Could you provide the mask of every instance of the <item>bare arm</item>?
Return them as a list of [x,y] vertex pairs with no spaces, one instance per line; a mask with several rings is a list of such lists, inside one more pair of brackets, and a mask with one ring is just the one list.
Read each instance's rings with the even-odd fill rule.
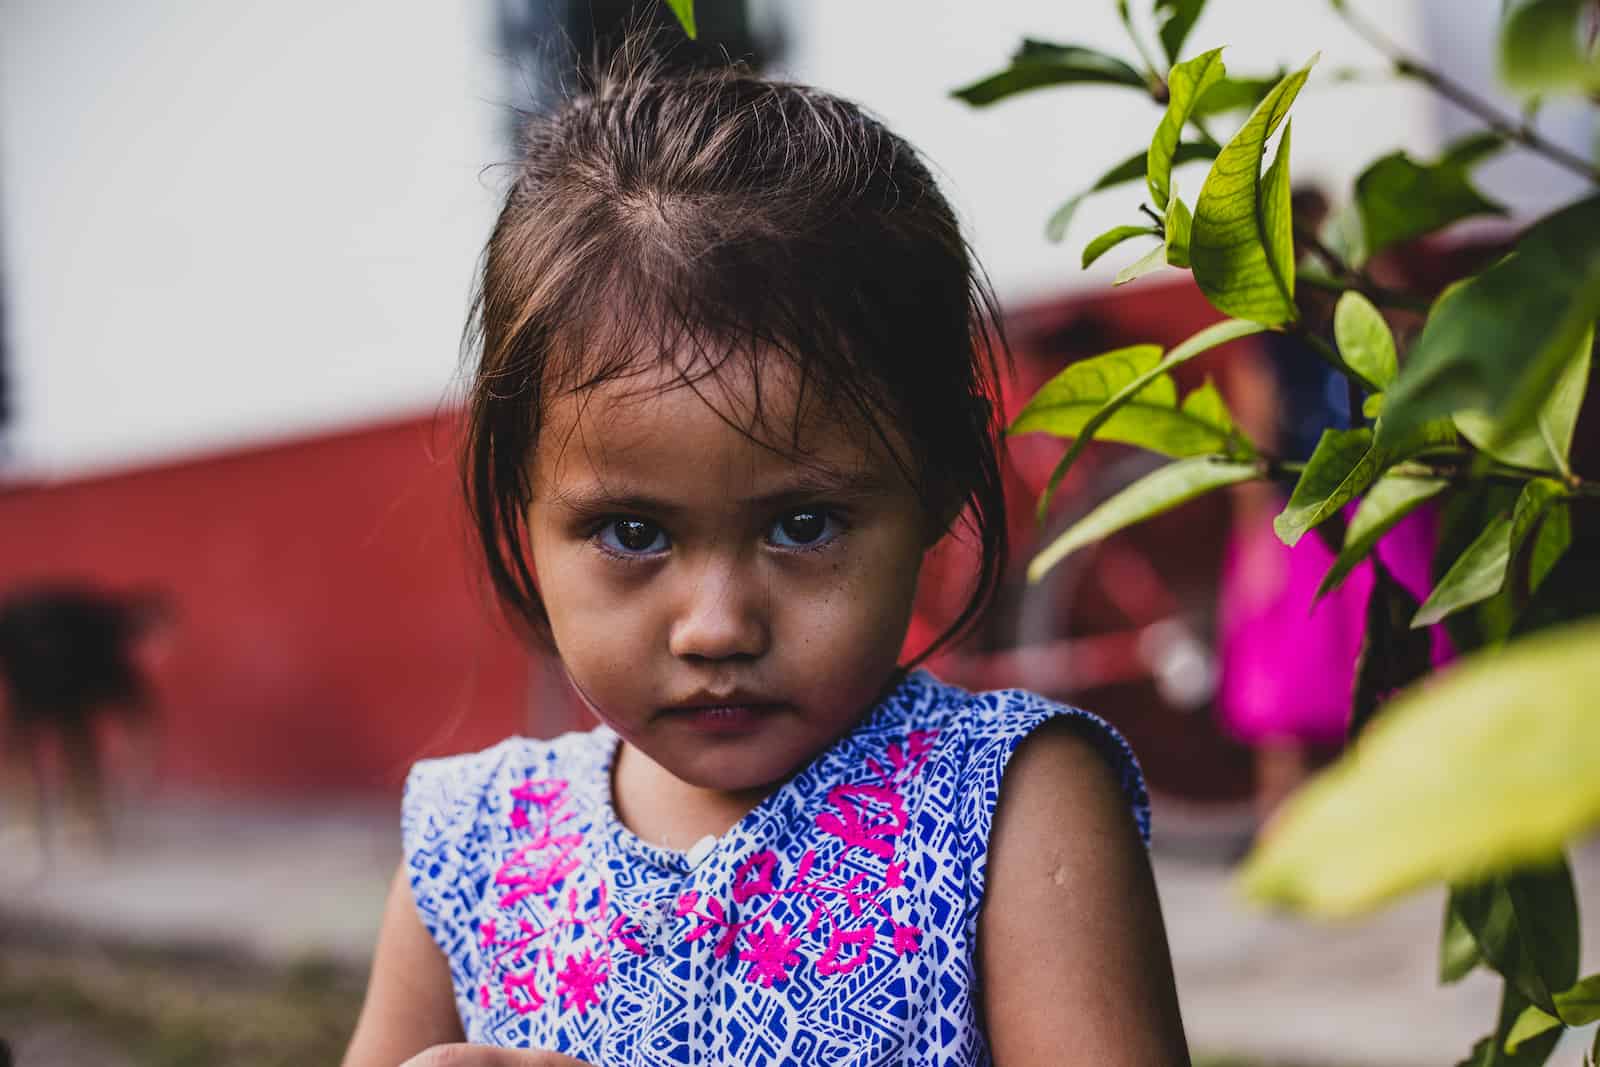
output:
[[1024,1065],[1189,1065],[1171,964],[1150,866],[1119,785],[1101,756],[1063,720],[1043,726],[1019,746],[1007,768],[991,832],[985,898],[979,918],[976,946],[980,1003],[995,1062],[1000,1067]]
[[431,1046],[462,1040],[463,1036],[454,1001],[448,963],[423,926],[414,906],[408,880],[402,865],[391,884],[364,1003],[344,1061],[344,1067],[394,1067]]

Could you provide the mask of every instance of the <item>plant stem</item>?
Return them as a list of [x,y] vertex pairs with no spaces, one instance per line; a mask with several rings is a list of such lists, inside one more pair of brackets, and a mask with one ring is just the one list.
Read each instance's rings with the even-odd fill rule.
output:
[[1151,94],[1158,103],[1165,104],[1168,98],[1168,90],[1165,80],[1160,72],[1161,68],[1154,62],[1151,55],[1134,27],[1127,0],[1118,0],[1117,7],[1118,13],[1130,39],[1146,68],[1145,72]]
[[1459,83],[1407,53],[1342,0],[1333,3],[1334,9],[1355,32],[1389,58],[1398,74],[1416,79],[1485,123],[1492,131],[1537,153],[1596,184],[1600,184],[1600,168],[1539,134],[1532,126],[1509,117]]

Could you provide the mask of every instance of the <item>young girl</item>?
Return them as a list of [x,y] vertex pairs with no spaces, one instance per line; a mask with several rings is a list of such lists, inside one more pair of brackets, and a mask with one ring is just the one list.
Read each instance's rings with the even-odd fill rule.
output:
[[974,695],[897,664],[924,553],[964,516],[982,545],[981,575],[955,631],[983,607],[1005,559],[988,299],[950,209],[912,149],[854,106],[821,92],[729,70],[684,75],[626,62],[554,114],[532,120],[516,179],[486,250],[474,322],[480,344],[465,469],[477,527],[497,591],[553,647],[601,726],[546,742],[515,737],[479,754],[418,763],[403,803],[404,848],[347,1065],[442,1064],[1042,1064],[1149,1065],[1187,1063],[1168,954],[1146,854],[1147,804],[1140,773],[1123,740],[1100,719],[1017,690]]

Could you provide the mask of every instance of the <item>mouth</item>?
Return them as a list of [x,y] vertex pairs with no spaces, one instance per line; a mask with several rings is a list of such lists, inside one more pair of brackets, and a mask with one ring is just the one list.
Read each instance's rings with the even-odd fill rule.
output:
[[664,716],[698,731],[711,734],[736,734],[750,732],[779,709],[780,705],[768,702],[740,702],[738,703],[685,705],[663,709]]

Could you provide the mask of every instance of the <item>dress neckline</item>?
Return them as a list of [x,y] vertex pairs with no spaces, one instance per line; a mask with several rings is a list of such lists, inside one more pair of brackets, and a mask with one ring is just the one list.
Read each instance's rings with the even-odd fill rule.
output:
[[797,793],[848,748],[856,744],[859,735],[914,699],[915,691],[939,684],[924,669],[898,670],[871,710],[720,835],[715,835],[715,844],[708,850],[700,848],[703,842],[696,842],[695,850],[704,853],[691,863],[689,853],[651,843],[629,829],[617,814],[611,777],[622,738],[604,722],[593,731],[601,752],[598,774],[599,800],[606,838],[625,851],[660,868],[685,876],[722,854],[729,840],[761,840],[766,836],[768,823],[786,821],[791,809],[798,804]]

